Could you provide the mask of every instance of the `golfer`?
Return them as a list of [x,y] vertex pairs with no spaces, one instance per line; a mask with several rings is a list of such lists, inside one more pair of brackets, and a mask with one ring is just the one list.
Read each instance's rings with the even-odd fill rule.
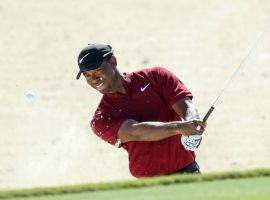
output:
[[[199,166],[196,162],[194,152],[185,150],[181,143],[181,136],[184,135],[202,134],[206,125],[203,121],[193,119],[199,119],[199,115],[195,106],[192,102],[192,94],[186,87],[174,74],[162,67],[157,67],[144,69],[131,73],[127,73],[121,74],[117,68],[117,60],[110,45],[98,44],[88,44],[80,53],[78,57],[78,63],[80,70],[77,76],[78,80],[82,73],[88,84],[93,88],[103,94],[102,98],[96,110],[91,122],[91,127],[94,133],[103,140],[111,144],[124,149],[128,152],[129,164],[129,168],[132,175],[136,177],[148,177],[178,173],[200,173]],[[202,127],[200,130],[195,130],[198,125]]]

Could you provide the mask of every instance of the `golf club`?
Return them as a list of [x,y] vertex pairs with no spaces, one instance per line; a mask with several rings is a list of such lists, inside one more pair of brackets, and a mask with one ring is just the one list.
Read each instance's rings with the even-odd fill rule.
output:
[[[270,30],[270,26],[267,27],[267,28],[263,30],[256,40],[250,47],[247,53],[241,61],[240,63],[233,73],[225,83],[224,85],[211,105],[211,106],[207,112],[203,119],[203,122],[206,122],[220,100],[221,98],[224,94],[226,90],[231,84],[236,77],[240,70],[242,68],[245,66],[248,60],[257,47],[260,42],[264,37]],[[201,139],[201,135],[192,135],[188,137],[186,136],[182,137],[181,141],[184,146],[186,150],[192,151],[200,145]],[[197,130],[200,130],[201,126],[197,126]]]
[[231,84],[236,77],[242,67],[245,66],[248,60],[257,47],[259,43],[268,32],[269,30],[270,32],[270,26],[269,26],[264,30],[263,30],[256,40],[251,46],[249,50],[238,66],[230,77],[225,83],[223,87],[220,91],[215,99],[212,104],[210,108],[206,114],[203,119],[204,122],[206,122],[213,111],[220,100],[221,98],[224,94],[226,90]]

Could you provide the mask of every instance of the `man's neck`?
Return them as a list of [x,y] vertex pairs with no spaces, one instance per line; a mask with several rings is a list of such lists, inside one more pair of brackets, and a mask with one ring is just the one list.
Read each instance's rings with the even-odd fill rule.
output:
[[126,92],[125,85],[124,87],[125,83],[125,79],[124,76],[120,74],[118,70],[116,72],[116,78],[115,76],[116,80],[115,87],[115,92],[122,93],[120,94],[125,94]]

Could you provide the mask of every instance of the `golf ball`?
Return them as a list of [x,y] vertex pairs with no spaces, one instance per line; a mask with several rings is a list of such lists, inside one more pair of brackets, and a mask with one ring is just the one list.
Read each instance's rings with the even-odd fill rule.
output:
[[33,102],[34,101],[36,96],[34,92],[29,91],[29,93],[28,91],[25,95],[26,99],[30,102]]

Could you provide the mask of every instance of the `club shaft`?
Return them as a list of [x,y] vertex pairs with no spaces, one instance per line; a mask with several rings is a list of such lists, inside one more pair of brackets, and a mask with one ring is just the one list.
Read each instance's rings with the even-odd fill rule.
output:
[[249,50],[238,66],[230,77],[226,82],[223,87],[220,91],[216,98],[212,104],[210,108],[206,114],[203,119],[204,122],[206,122],[213,111],[220,100],[221,98],[224,94],[226,90],[231,84],[236,77],[242,67],[245,66],[248,60],[257,47],[260,42],[264,37],[270,30],[270,26],[269,26],[264,30],[263,30],[256,40],[251,46]]
[[203,119],[203,122],[206,122],[211,114],[215,108],[214,108],[212,105],[206,114]]

